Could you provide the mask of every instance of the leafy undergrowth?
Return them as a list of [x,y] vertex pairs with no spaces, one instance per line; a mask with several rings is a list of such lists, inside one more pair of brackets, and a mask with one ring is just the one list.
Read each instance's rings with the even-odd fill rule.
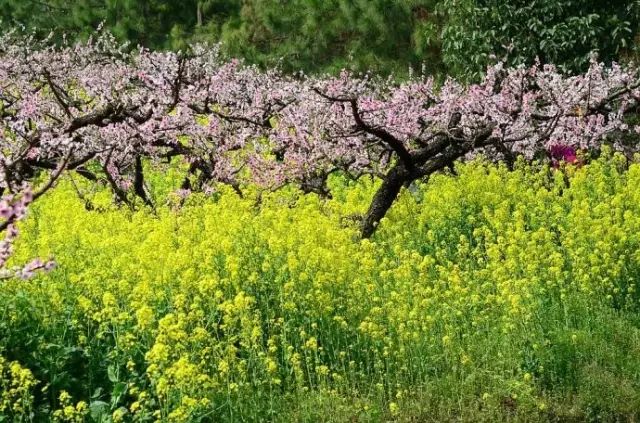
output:
[[[227,188],[208,196],[194,195],[178,208],[178,199],[167,195],[168,205],[134,212],[111,206],[107,191],[91,193],[94,211],[87,211],[68,179],[33,207],[22,228],[15,259],[54,256],[58,267],[29,281],[9,280],[0,284],[0,421],[338,421],[629,421],[640,418],[640,348],[638,276],[640,268],[640,164],[624,170],[620,158],[607,156],[580,168],[557,170],[520,164],[514,172],[479,161],[458,167],[457,176],[437,175],[426,184],[406,189],[372,240],[358,240],[356,222],[374,192],[375,182],[332,179],[333,200],[325,200],[288,189],[258,197],[249,189],[243,199]],[[151,182],[157,195],[171,191],[159,175]]]

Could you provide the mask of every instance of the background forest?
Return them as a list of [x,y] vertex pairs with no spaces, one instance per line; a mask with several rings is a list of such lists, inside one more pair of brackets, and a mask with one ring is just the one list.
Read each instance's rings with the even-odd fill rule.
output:
[[508,64],[531,64],[537,56],[542,63],[553,63],[568,71],[585,71],[591,52],[597,51],[600,61],[633,57],[640,16],[640,1],[562,0],[505,1],[497,0],[186,0],[3,0],[0,17],[6,26],[23,25],[43,36],[54,30],[57,38],[86,39],[102,21],[119,39],[154,49],[179,49],[194,41],[222,42],[225,53],[265,66],[277,65],[288,71],[302,70],[308,73],[334,72],[343,68],[387,74],[406,75],[410,68],[460,78],[477,78],[495,58],[506,59]]

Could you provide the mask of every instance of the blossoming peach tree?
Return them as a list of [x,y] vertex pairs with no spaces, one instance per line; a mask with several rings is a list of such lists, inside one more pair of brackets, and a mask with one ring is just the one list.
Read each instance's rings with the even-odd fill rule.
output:
[[272,190],[293,182],[305,191],[328,195],[327,176],[336,171],[355,178],[374,174],[383,180],[360,224],[363,238],[371,236],[402,188],[451,166],[456,161],[479,154],[511,164],[519,154],[529,159],[546,152],[570,151],[574,156],[577,149],[596,149],[604,142],[631,153],[635,146],[624,145],[611,135],[636,130],[625,123],[628,115],[636,112],[640,95],[640,75],[636,68],[593,63],[586,74],[567,77],[549,65],[505,69],[500,63],[488,69],[482,83],[467,86],[450,79],[438,86],[430,76],[416,77],[404,82],[345,72],[336,77],[287,76],[275,69],[263,71],[234,60],[222,60],[216,47],[194,46],[186,52],[154,52],[118,44],[109,34],[101,34],[86,43],[53,47],[21,34],[10,33],[0,37],[0,191],[0,216],[6,239],[0,247],[0,267],[5,265],[16,232],[15,222],[22,217],[33,196],[22,188],[49,175],[38,196],[50,188],[63,172],[74,172],[90,180],[108,182],[118,202],[132,206],[138,200],[151,207],[155,206],[145,182],[143,164],[181,159],[189,166],[181,190],[204,190],[217,183],[231,184],[240,193],[244,184],[256,183]]

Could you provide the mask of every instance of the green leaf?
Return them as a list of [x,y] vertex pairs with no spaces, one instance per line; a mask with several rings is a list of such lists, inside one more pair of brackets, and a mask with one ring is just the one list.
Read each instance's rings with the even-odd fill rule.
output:
[[113,365],[109,365],[107,369],[108,378],[110,382],[114,383],[118,382],[118,379],[116,374],[116,370],[114,366]]
[[125,394],[127,390],[127,384],[123,382],[119,382],[115,384],[111,394],[112,398],[112,402],[117,403],[121,396]]
[[89,405],[89,409],[91,418],[95,421],[101,421],[101,417],[108,415],[110,409],[109,404],[103,401],[92,401]]
[[98,388],[94,390],[93,394],[91,395],[91,399],[99,398],[102,394],[103,390],[101,387],[98,387]]

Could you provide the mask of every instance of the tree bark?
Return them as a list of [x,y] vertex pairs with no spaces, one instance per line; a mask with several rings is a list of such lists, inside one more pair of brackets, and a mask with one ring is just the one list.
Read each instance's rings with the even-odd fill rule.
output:
[[140,155],[136,155],[135,162],[134,187],[134,191],[138,197],[142,199],[145,204],[153,208],[154,204],[148,196],[144,186],[144,178],[142,160]]
[[379,222],[386,214],[389,209],[395,201],[403,185],[411,180],[411,173],[407,170],[403,164],[396,164],[389,172],[384,179],[382,184],[375,194],[370,206],[362,222],[361,229],[362,238],[370,238],[374,233]]
[[199,0],[197,3],[197,27],[201,27],[203,24],[202,8],[202,4]]

